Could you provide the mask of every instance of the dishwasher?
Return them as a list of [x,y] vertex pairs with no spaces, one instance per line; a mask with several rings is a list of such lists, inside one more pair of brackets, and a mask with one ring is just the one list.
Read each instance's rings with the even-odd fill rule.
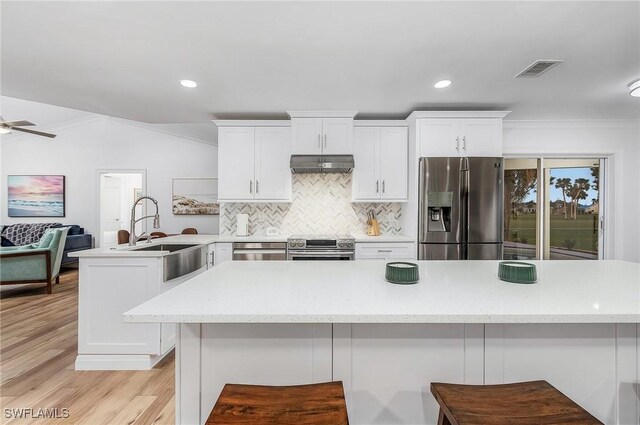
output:
[[287,242],[235,242],[233,245],[233,250],[232,259],[235,261],[264,261],[287,260]]

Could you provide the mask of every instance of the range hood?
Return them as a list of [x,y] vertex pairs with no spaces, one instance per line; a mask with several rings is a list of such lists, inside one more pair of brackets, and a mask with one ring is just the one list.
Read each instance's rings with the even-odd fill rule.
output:
[[351,172],[354,166],[354,159],[353,155],[292,155],[290,161],[290,167],[293,173],[347,173]]

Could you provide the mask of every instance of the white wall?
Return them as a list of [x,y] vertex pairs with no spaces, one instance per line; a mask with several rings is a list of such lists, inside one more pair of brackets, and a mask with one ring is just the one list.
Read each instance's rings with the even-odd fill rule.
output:
[[504,121],[504,156],[570,156],[608,157],[607,180],[605,184],[605,206],[610,208],[605,212],[605,248],[606,258],[640,262],[640,121]]
[[[98,237],[99,229],[98,217],[97,170],[136,169],[146,169],[148,194],[157,198],[160,206],[161,230],[167,233],[179,233],[184,227],[196,227],[200,233],[218,234],[219,216],[174,216],[171,209],[172,179],[182,177],[217,177],[217,147],[211,144],[154,130],[135,122],[93,114],[74,116],[74,120],[48,125],[41,130],[55,132],[59,136],[53,139],[29,135],[14,134],[2,137],[0,147],[1,196],[0,205],[2,224],[25,222],[59,222],[84,226],[86,232]],[[52,218],[8,218],[7,213],[7,174],[61,174],[66,176],[66,217],[60,219]],[[36,120],[30,117],[42,115],[43,111],[55,111],[58,107],[3,97],[3,115],[9,119],[19,118]]]

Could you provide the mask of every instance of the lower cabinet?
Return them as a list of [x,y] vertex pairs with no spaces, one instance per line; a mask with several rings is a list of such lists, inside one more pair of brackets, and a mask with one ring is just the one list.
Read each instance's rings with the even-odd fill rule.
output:
[[75,365],[76,370],[149,370],[175,346],[176,325],[168,323],[128,323],[123,321],[123,313],[164,292],[174,288],[207,269],[203,267],[189,274],[164,282],[162,257],[106,257],[81,258],[79,268],[78,341],[78,353]]
[[388,242],[380,243],[376,242],[372,243],[364,242],[362,243],[356,243],[355,258],[356,260],[379,259],[387,260],[400,259],[416,259],[417,255],[415,245],[413,242]]
[[214,264],[217,265],[223,262],[227,261],[231,261],[233,254],[232,243],[216,243],[215,245]]

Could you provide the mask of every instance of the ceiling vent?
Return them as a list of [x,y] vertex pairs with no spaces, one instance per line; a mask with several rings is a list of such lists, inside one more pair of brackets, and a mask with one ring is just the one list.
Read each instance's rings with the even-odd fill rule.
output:
[[550,69],[562,62],[562,60],[538,60],[529,66],[524,70],[515,76],[515,78],[534,78],[538,77]]

